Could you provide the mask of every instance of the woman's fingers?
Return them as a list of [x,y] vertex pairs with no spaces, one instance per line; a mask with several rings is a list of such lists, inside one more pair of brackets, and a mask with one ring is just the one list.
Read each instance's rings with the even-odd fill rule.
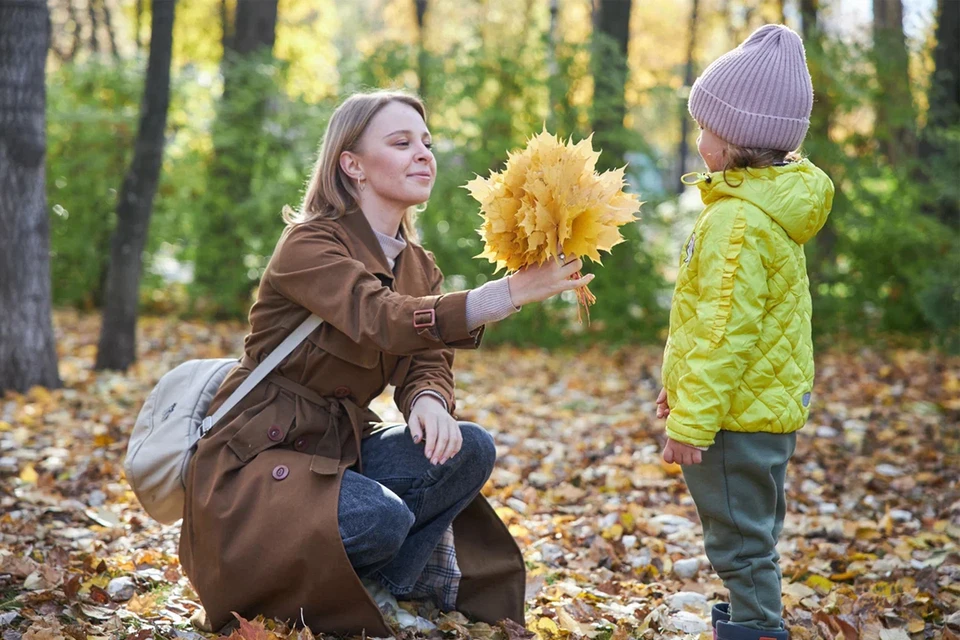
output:
[[408,424],[413,442],[418,445],[423,440],[423,430],[421,424],[421,420],[418,414],[414,413],[410,417]]
[[440,456],[439,464],[443,464],[458,453],[462,446],[462,434],[458,423],[451,418],[447,422],[447,428],[449,432],[449,437],[446,449]]
[[577,279],[568,279],[562,280],[559,284],[559,291],[564,291],[576,289],[586,286],[595,278],[595,274],[587,274]]
[[437,425],[435,416],[426,415],[422,418],[425,434],[425,456],[430,460],[436,448],[437,440]]
[[660,391],[656,400],[656,404],[665,404],[667,401],[667,394],[664,386]]
[[581,259],[577,258],[564,264],[559,270],[561,277],[565,279],[569,278],[574,274],[583,269],[583,263]]
[[434,417],[437,422],[435,446],[431,451],[427,453],[427,456],[434,465],[438,464],[446,449],[450,437],[449,428]]

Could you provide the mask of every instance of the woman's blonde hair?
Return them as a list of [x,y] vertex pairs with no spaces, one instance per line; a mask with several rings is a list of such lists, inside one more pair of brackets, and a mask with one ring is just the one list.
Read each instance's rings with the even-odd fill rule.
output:
[[[349,97],[336,109],[327,126],[299,211],[284,206],[283,219],[288,224],[299,224],[318,218],[336,218],[353,213],[359,209],[359,196],[355,184],[346,174],[340,165],[340,157],[343,152],[356,150],[360,138],[375,115],[390,102],[398,102],[411,106],[426,120],[425,108],[420,99],[413,95],[398,91],[377,91],[368,93],[356,93]],[[406,238],[415,240],[414,208],[410,207],[405,214],[401,225]]]

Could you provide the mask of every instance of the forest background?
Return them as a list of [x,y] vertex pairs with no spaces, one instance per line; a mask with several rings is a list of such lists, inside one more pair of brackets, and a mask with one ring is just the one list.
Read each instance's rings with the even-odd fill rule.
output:
[[[501,168],[508,152],[542,129],[579,139],[593,133],[605,169],[627,163],[630,185],[646,203],[623,243],[595,269],[598,299],[589,327],[578,325],[572,297],[526,309],[488,334],[488,341],[552,346],[574,342],[654,343],[663,341],[679,250],[701,206],[697,189],[681,187],[680,174],[704,169],[695,145],[697,131],[685,108],[689,87],[706,65],[766,22],[783,22],[803,34],[816,94],[812,125],[802,151],[833,177],[838,193],[829,223],[807,250],[818,341],[895,339],[956,348],[960,323],[960,225],[957,176],[960,172],[958,2],[927,0],[691,0],[672,2],[561,0],[368,0],[346,3],[323,0],[197,0],[177,4],[172,33],[171,89],[159,183],[144,247],[140,313],[242,319],[281,230],[280,208],[298,205],[327,120],[338,102],[357,89],[403,88],[423,95],[436,145],[439,174],[433,196],[417,220],[421,241],[435,253],[450,290],[477,286],[492,276],[492,265],[474,258],[482,249],[477,205],[462,186],[471,178]],[[94,311],[104,304],[121,181],[132,161],[144,91],[151,22],[149,1],[53,0],[48,76],[47,176],[54,304]]]

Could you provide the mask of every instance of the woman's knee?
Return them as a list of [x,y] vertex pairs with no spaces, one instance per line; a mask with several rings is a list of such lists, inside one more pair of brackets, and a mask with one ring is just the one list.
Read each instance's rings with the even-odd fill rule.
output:
[[405,541],[415,521],[415,516],[398,496],[384,486],[379,495],[371,495],[361,511],[354,512],[350,517],[353,522],[341,522],[340,530],[345,549],[355,569],[380,564],[395,556]]
[[469,461],[469,467],[482,471],[483,475],[483,482],[491,474],[496,461],[496,447],[492,436],[484,429],[477,424],[461,421],[460,426],[463,441],[460,452],[465,462]]

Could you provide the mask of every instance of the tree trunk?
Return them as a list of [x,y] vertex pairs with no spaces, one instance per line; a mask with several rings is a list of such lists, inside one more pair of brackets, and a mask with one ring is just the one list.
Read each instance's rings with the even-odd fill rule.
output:
[[826,64],[821,30],[818,23],[819,19],[819,0],[800,0],[802,31],[807,53],[808,66],[811,73],[815,96],[811,117],[810,135],[823,140],[828,140],[831,123],[831,107],[828,81],[829,79],[824,70]]
[[[931,173],[943,173],[949,180],[950,169],[944,166],[951,144],[944,136],[945,130],[960,123],[960,3],[953,0],[939,0],[936,33],[937,43],[933,54],[934,68],[928,92],[928,105],[927,120],[920,143],[919,152],[922,167],[921,178],[929,182]],[[955,198],[941,195],[924,208],[928,213],[934,215],[941,221],[955,228],[960,227],[960,208]]]
[[[685,188],[680,179],[686,171],[686,159],[689,152],[688,143],[690,117],[687,106],[686,100],[681,100],[680,111],[680,122],[681,126],[680,139],[678,147],[677,168],[677,193],[681,193]],[[692,8],[690,17],[688,35],[687,58],[684,77],[684,87],[688,92],[694,81],[694,56],[696,40],[696,28],[698,20],[699,0],[692,0]]]
[[960,3],[950,0],[939,0],[938,20],[935,33],[937,42],[934,52],[934,70],[929,89],[929,107],[927,125],[934,128],[944,128],[957,124],[960,113]]
[[882,152],[891,164],[895,164],[915,155],[916,146],[915,125],[916,116],[910,88],[909,59],[903,27],[903,13],[902,0],[873,0],[874,19],[873,24],[874,45],[873,53],[879,90],[875,100],[876,116],[875,135],[881,142]]
[[418,92],[421,100],[427,101],[427,69],[428,65],[427,54],[425,44],[425,17],[428,6],[428,0],[415,0],[416,18],[417,16],[419,42],[418,43]]
[[90,41],[92,52],[96,55],[99,51],[98,32],[98,20],[96,11],[95,0],[87,0],[88,8],[88,14],[90,19],[91,25]]
[[243,276],[248,271],[243,261],[246,244],[238,234],[237,210],[250,199],[255,168],[258,160],[258,142],[269,97],[274,89],[271,78],[259,68],[272,58],[277,18],[277,0],[238,0],[232,21],[222,4],[224,54],[221,67],[225,84],[213,129],[214,156],[211,163],[208,214],[202,218],[195,269],[196,288],[209,304],[207,310],[218,316],[233,316],[242,313],[249,305],[250,286]]
[[549,0],[549,23],[547,35],[547,68],[548,100],[547,125],[550,131],[562,135],[559,124],[561,111],[564,110],[561,79],[560,78],[560,66],[558,60],[559,32],[559,0]]
[[82,38],[82,30],[78,14],[75,3],[76,0],[67,0],[68,13],[70,20],[73,24],[72,41],[71,47],[66,59],[71,62],[80,49]]
[[593,62],[594,84],[594,128],[596,139],[603,151],[599,164],[601,170],[624,165],[626,149],[623,131],[626,112],[625,89],[628,69],[627,64],[632,0],[598,0],[594,20],[594,58]]
[[52,320],[51,297],[49,227],[45,182],[46,120],[45,66],[50,39],[49,11],[45,0],[21,0],[17,2],[0,2],[0,78],[5,79],[0,85],[0,395],[6,390],[24,391],[35,385],[60,387]]
[[112,21],[112,14],[107,0],[102,0],[102,6],[104,14],[104,21],[108,37],[112,55],[115,61],[119,61],[120,56],[117,44],[116,36]]
[[[814,89],[814,101],[812,109],[810,126],[804,148],[812,154],[819,165],[836,180],[840,177],[833,169],[830,157],[834,150],[830,137],[832,113],[830,78],[826,72],[827,64],[824,47],[823,34],[819,24],[820,0],[800,0],[801,23],[808,65]],[[831,271],[836,262],[836,246],[838,238],[835,225],[828,222],[815,238],[816,262],[811,262],[811,280],[815,282],[822,280],[825,274]],[[838,187],[837,201],[844,196]]]
[[143,251],[146,243],[153,203],[163,159],[164,139],[170,92],[170,73],[175,0],[153,0],[151,36],[147,71],[138,132],[133,159],[124,179],[117,207],[118,222],[112,241],[100,338],[95,369],[125,370],[136,360],[136,326]]
[[143,0],[136,0],[135,7],[135,42],[138,53],[142,46],[141,30],[143,11]]

